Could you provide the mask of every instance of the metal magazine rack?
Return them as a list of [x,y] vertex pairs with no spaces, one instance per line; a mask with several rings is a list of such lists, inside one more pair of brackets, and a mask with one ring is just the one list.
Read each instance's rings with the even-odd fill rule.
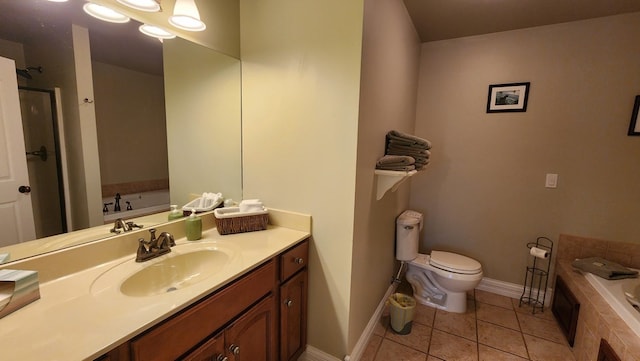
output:
[[533,247],[546,252],[546,257],[542,258],[533,255],[529,256],[532,260],[531,265],[526,268],[523,292],[519,301],[519,307],[524,304],[531,305],[533,315],[538,310],[543,313],[545,303],[547,286],[553,249],[553,241],[545,237],[538,237],[535,242],[526,243],[531,255]]

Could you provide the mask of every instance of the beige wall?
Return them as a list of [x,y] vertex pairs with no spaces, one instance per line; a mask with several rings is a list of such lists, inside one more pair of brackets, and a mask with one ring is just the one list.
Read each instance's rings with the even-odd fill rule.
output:
[[366,0],[364,10],[364,19],[360,107],[358,131],[357,181],[356,192],[352,270],[349,345],[349,350],[352,350],[389,286],[394,271],[395,237],[395,217],[408,207],[409,199],[409,184],[402,185],[394,194],[390,191],[380,200],[376,201],[376,179],[373,172],[377,159],[384,155],[385,135],[389,130],[394,129],[411,133],[414,128],[420,51],[420,41],[402,2],[391,0]]
[[309,344],[339,358],[348,352],[349,315],[351,304],[352,247],[353,243],[356,149],[360,79],[363,1],[332,0],[311,2],[301,2],[297,0],[241,0],[241,41],[243,108],[243,192],[244,198],[261,198],[266,206],[308,213],[313,217],[313,239],[310,252],[309,293]]
[[[411,207],[426,214],[426,222],[421,241],[421,249],[426,252],[434,248],[457,251],[477,259],[482,263],[486,277],[521,284],[527,258],[525,244],[542,235],[557,239],[559,232],[630,242],[640,242],[640,224],[636,216],[640,210],[640,169],[637,165],[640,157],[640,138],[626,136],[635,95],[640,94],[640,48],[637,40],[640,36],[640,13],[422,44],[416,128],[416,134],[433,140],[432,161],[425,174],[414,178],[411,187]],[[527,113],[485,114],[488,84],[531,81]],[[559,173],[558,189],[544,188],[545,173]]]
[[95,61],[92,61],[94,90],[97,101],[95,105],[100,163],[100,172],[102,185],[169,178],[168,167],[163,76],[149,74]]
[[240,79],[241,73],[239,60],[185,40],[178,38],[165,42],[163,48],[166,114],[168,154],[170,181],[170,197],[173,204],[183,205],[191,201],[190,194],[200,194],[204,192],[221,192],[225,198],[239,199],[242,195],[241,132],[241,99]]

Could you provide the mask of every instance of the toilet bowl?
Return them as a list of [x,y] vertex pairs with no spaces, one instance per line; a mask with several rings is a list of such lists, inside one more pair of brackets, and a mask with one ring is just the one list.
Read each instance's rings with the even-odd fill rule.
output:
[[483,276],[482,268],[479,262],[471,258],[454,253],[441,251],[432,251],[430,255],[418,253],[416,258],[409,262],[406,278],[413,288],[413,295],[419,303],[427,305],[451,312],[462,313],[466,312],[467,300],[467,291],[473,290],[480,282]]

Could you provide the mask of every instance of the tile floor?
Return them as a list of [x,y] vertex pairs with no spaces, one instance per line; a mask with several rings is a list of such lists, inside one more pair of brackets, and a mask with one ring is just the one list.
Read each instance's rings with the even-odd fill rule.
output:
[[525,360],[544,361],[575,361],[573,355],[550,310],[532,315],[530,307],[518,308],[518,300],[475,289],[474,296],[469,298],[467,312],[463,314],[449,313],[419,304],[417,305],[410,335],[398,335],[390,328],[388,312],[383,316],[369,343],[361,361],[490,361],[521,361]]

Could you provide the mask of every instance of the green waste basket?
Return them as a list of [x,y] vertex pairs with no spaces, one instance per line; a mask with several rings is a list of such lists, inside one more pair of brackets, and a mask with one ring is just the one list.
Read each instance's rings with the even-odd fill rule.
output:
[[399,334],[405,335],[411,332],[412,321],[414,314],[416,305],[416,301],[413,297],[400,293],[395,293],[390,296],[388,300],[390,308],[390,321],[393,331]]

